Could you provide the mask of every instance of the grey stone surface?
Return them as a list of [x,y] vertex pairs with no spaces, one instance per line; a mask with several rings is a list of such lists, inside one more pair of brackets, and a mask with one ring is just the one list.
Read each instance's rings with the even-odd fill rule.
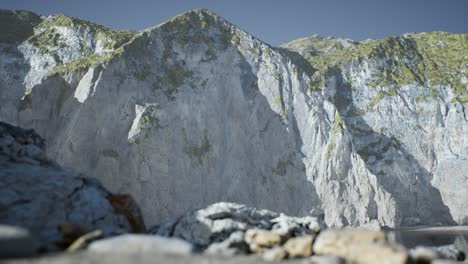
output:
[[159,237],[153,235],[131,234],[126,234],[93,242],[89,245],[88,250],[89,251],[97,253],[110,253],[119,254],[123,253],[134,254],[156,252],[171,254],[181,254],[186,255],[192,253],[193,249],[192,245],[189,243],[180,239],[174,238]]
[[[391,85],[369,86],[384,69],[392,67],[390,58],[363,58],[349,63],[332,73],[318,89],[311,89],[313,70],[300,55],[269,46],[212,13],[201,10],[187,13],[143,32],[111,58],[86,69],[47,76],[57,63],[51,53],[42,54],[40,50],[29,43],[2,49],[0,62],[6,70],[0,73],[0,119],[36,129],[48,142],[47,152],[61,164],[73,167],[89,175],[96,175],[110,191],[131,193],[142,208],[146,224],[152,225],[166,221],[187,211],[219,201],[235,202],[301,216],[309,215],[324,217],[326,223],[333,226],[362,225],[394,226],[424,224],[428,225],[466,223],[468,210],[464,203],[468,186],[467,169],[467,135],[466,103],[454,100],[454,86],[412,83],[393,90]],[[84,52],[79,51],[80,44],[91,47],[96,38],[91,33],[65,27],[56,27],[68,44],[66,50],[55,49],[63,63],[88,55],[107,53],[100,44]],[[304,54],[322,45],[347,49],[358,44],[350,40],[318,39],[320,43],[309,46],[298,43],[284,46]],[[405,47],[413,40],[411,34],[395,38]],[[334,53],[335,49],[325,48],[319,52]],[[405,56],[403,63],[411,64]]]
[[[304,217],[304,219],[292,217],[266,210],[253,208],[238,204],[220,202],[222,203],[216,203],[205,208],[187,213],[174,221],[168,222],[152,229],[151,233],[164,236],[181,238],[203,249],[212,244],[224,241],[231,236],[231,234],[236,233],[235,237],[244,237],[242,234],[246,232],[252,233],[251,229],[257,229],[270,230],[273,234],[276,240],[282,236],[285,238],[295,235],[304,234],[313,234],[320,230],[319,223],[314,217]],[[247,242],[249,243],[249,238],[242,238]]]
[[203,253],[210,254],[225,255],[229,256],[249,253],[249,248],[248,244],[244,240],[245,233],[241,231],[232,232],[228,238],[220,242],[215,242],[208,246],[209,247]]
[[22,228],[13,226],[4,225],[0,225],[0,258],[30,257],[35,255],[38,253],[39,245],[38,241],[26,230]]
[[290,238],[283,246],[287,253],[290,258],[302,258],[311,256],[313,252],[312,250],[313,242],[315,238],[315,236],[309,235],[305,235],[303,236]]
[[438,259],[442,259],[458,261],[464,260],[466,258],[465,253],[461,251],[454,245],[446,245],[448,246],[432,247],[419,246],[409,250],[409,256],[418,263],[421,262],[428,263],[434,260]]
[[[10,264],[91,264],[122,264],[126,263],[145,264],[155,263],[174,264],[184,264],[188,263],[199,264],[215,264],[213,263],[232,264],[242,263],[246,264],[269,263],[281,263],[279,262],[268,262],[263,260],[257,256],[240,256],[232,257],[209,255],[194,255],[160,254],[156,252],[151,253],[129,254],[120,254],[116,253],[102,254],[87,252],[82,253],[51,256],[33,259],[11,260],[4,261],[1,263]],[[298,261],[292,261],[287,263],[295,263],[299,264],[304,263],[303,259]]]
[[263,254],[262,253],[262,258],[267,261],[278,261],[282,260],[287,257],[287,252],[281,247],[273,247],[275,248],[268,249],[267,248]]
[[110,194],[95,180],[84,176],[72,170],[62,168],[47,159],[39,136],[33,132],[25,130],[0,122],[0,156],[6,157],[0,164],[0,223],[25,227],[37,238],[41,246],[52,249],[58,244],[62,243],[64,238],[59,229],[59,225],[66,224],[82,226],[89,230],[100,229],[107,235],[117,234],[130,231],[130,224],[125,216],[116,214],[108,199]]

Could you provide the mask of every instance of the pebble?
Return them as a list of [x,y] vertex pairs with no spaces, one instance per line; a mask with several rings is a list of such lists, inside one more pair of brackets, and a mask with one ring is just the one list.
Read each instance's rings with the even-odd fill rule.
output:
[[315,237],[311,235],[306,235],[304,236],[291,238],[284,244],[284,248],[288,254],[291,258],[302,257],[308,257],[312,255],[312,248],[313,242]]
[[274,248],[266,250],[262,255],[262,258],[267,261],[279,261],[285,259],[287,256],[287,252],[281,247],[274,247]]
[[255,244],[261,247],[267,248],[271,248],[280,244],[281,242],[281,238],[279,234],[274,233],[270,231],[257,229],[251,229],[246,231],[245,237],[245,241],[250,244]]

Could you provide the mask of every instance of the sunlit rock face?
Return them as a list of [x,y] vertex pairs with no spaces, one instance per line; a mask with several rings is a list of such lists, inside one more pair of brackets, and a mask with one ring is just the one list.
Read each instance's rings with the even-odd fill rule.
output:
[[[208,11],[198,10],[183,14],[167,22],[139,33],[112,30],[75,19],[57,26],[59,16],[42,18],[28,38],[14,43],[1,43],[0,64],[5,70],[0,73],[0,119],[35,129],[47,139],[48,153],[60,163],[98,177],[111,191],[131,193],[141,205],[147,225],[159,223],[190,209],[200,208],[217,201],[236,202],[295,215],[321,216],[329,226],[370,225],[458,224],[467,223],[468,211],[464,203],[468,197],[466,108],[467,102],[467,36],[442,33],[417,34],[360,43],[347,40],[314,37],[287,44],[280,48],[273,48]],[[42,50],[33,40],[45,31],[57,33],[57,43],[45,43]]]

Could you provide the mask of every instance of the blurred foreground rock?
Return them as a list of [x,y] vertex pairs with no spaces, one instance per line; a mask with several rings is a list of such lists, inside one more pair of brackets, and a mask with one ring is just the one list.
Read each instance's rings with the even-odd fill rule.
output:
[[[132,222],[128,216],[115,208],[110,200],[114,196],[103,188],[101,184],[95,179],[86,177],[75,171],[63,168],[48,159],[44,150],[44,140],[32,130],[25,130],[0,122],[0,223],[4,224],[20,226],[28,229],[34,237],[40,241],[41,247],[47,250],[54,250],[64,248],[80,236],[97,229],[102,230],[106,236],[132,232]],[[133,224],[135,226],[140,225],[139,232],[142,224]]]
[[26,257],[32,256],[36,254],[38,249],[38,243],[31,235],[28,231],[22,228],[13,226],[0,225],[0,258]]

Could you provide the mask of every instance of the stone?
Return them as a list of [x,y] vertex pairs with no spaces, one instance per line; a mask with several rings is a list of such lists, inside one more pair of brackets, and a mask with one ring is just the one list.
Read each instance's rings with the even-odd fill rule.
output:
[[425,263],[429,263],[439,257],[436,251],[425,247],[423,247],[419,246],[415,248],[410,250],[409,253],[410,258],[417,263],[421,262]]
[[[81,236],[96,229],[102,230],[105,236],[125,233],[132,230],[126,215],[118,214],[107,198],[111,195],[99,182],[70,169],[65,169],[48,160],[43,149],[43,141],[33,130],[25,130],[0,122],[0,139],[6,139],[10,145],[16,148],[15,153],[2,153],[10,158],[0,166],[0,223],[12,225],[19,225],[29,230],[33,236],[37,238],[42,248],[51,251],[64,249]],[[26,158],[36,161],[36,163],[25,162],[22,158]],[[35,147],[31,147],[32,142],[36,142]],[[15,140],[11,142],[11,137]]]
[[176,238],[168,238],[151,235],[135,234],[127,234],[93,242],[88,246],[88,251],[98,253],[106,253],[121,254],[123,253],[130,254],[153,252],[172,254],[179,254],[186,255],[192,253],[193,247],[190,243]]
[[311,256],[313,251],[312,250],[313,242],[315,237],[311,235],[303,235],[305,236],[291,238],[285,243],[283,247],[288,254],[288,256],[292,258],[303,257],[307,257]]
[[345,260],[339,257],[335,256],[329,256],[331,255],[326,256],[322,256],[314,255],[308,259],[308,263],[313,264],[346,264]]
[[341,257],[350,263],[362,263],[360,264],[371,263],[406,263],[408,256],[407,251],[399,245],[387,243],[383,232],[377,231],[354,229],[341,230],[329,229],[319,234],[314,244],[313,249],[315,254],[324,255],[333,255]]
[[[304,219],[297,217],[282,216],[278,213],[267,210],[249,207],[245,205],[233,203],[220,202],[208,206],[208,207],[186,213],[173,221],[169,221],[151,229],[150,233],[162,236],[182,238],[200,248],[206,248],[214,243],[222,242],[235,232],[246,232],[251,229],[264,231],[250,231],[246,235],[246,240],[250,245],[250,250],[258,252],[263,252],[263,247],[272,247],[281,243],[282,239],[281,235],[289,237],[295,234],[312,233],[311,227],[316,230],[315,225],[318,221],[313,217],[304,217]],[[256,239],[261,245],[254,243],[253,239]],[[263,233],[258,237],[258,233]]]
[[456,243],[455,245],[448,245],[436,247],[431,248],[436,251],[440,258],[456,260],[464,260],[466,257],[465,252],[458,248],[457,247]]
[[281,215],[271,220],[273,224],[272,231],[280,235],[284,238],[288,238],[290,236],[298,236],[308,234],[316,233],[320,231],[323,225],[316,217],[307,216],[303,217],[294,217],[288,216],[284,214],[279,214]]
[[354,263],[365,264],[377,263],[388,264],[406,264],[408,260],[408,254],[405,248],[396,244],[392,244],[381,242],[376,243],[363,243],[356,246],[351,246],[352,250],[347,256],[343,255],[337,255],[344,258],[348,262],[352,264]]
[[231,234],[228,238],[221,242],[213,243],[203,252],[209,254],[214,254],[230,256],[242,254],[247,254],[249,251],[249,246],[244,240],[245,233],[241,231],[236,231]]
[[5,258],[22,258],[31,257],[37,254],[39,249],[39,244],[31,235],[27,230],[16,226],[0,225],[0,259]]
[[280,245],[281,241],[281,237],[277,234],[270,231],[258,229],[248,229],[245,235],[245,241],[249,244],[255,244],[259,246],[260,247],[267,248],[271,248]]
[[342,230],[336,229],[327,229],[320,233],[317,238],[314,244],[314,252],[318,254],[323,254],[323,255],[336,253],[337,252],[345,254],[348,254],[350,244],[351,245],[364,244],[382,241],[386,241],[385,233],[378,231],[374,231],[363,229],[346,229]]
[[287,253],[285,249],[281,247],[278,247],[280,246],[265,250],[262,255],[262,258],[267,261],[280,261],[286,258],[287,257]]

